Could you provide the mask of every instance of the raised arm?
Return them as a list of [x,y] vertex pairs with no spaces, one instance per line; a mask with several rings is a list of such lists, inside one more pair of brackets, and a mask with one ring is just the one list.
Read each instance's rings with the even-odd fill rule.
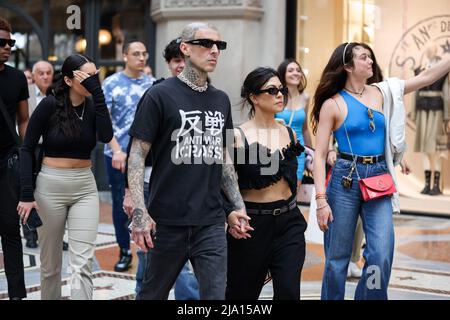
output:
[[409,93],[420,89],[424,87],[432,84],[442,77],[450,72],[450,55],[446,55],[448,56],[440,61],[440,62],[425,70],[418,75],[405,81],[405,86],[404,95]]
[[151,230],[155,231],[155,223],[148,213],[145,205],[144,196],[144,181],[145,159],[151,148],[151,144],[142,140],[134,138],[131,147],[128,163],[128,182],[131,195],[134,206],[132,222],[132,237],[135,242],[143,251],[147,251],[147,248],[153,248],[153,243],[150,234]]

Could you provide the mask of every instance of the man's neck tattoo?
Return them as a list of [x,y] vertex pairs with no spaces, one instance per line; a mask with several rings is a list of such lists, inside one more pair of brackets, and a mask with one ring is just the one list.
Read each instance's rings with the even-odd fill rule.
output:
[[187,66],[186,66],[182,72],[177,76],[178,78],[192,89],[199,92],[203,92],[207,90],[208,86],[208,84],[206,80],[202,80],[196,72],[191,67]]

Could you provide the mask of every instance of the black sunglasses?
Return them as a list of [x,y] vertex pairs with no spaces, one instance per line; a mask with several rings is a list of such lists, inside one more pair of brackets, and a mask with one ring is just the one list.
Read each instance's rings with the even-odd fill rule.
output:
[[218,40],[218,41],[213,40],[209,39],[195,39],[193,40],[185,41],[186,43],[195,45],[199,45],[210,49],[215,45],[217,46],[218,50],[225,50],[227,47],[227,42]]
[[8,39],[0,38],[0,47],[5,47],[7,43],[10,47],[14,47],[14,46],[16,42],[16,40],[10,39]]
[[275,87],[269,87],[271,88],[260,90],[259,89],[256,93],[258,94],[263,93],[267,93],[274,96],[277,96],[280,91],[283,96],[287,96],[288,92],[288,88],[286,87],[277,88]]

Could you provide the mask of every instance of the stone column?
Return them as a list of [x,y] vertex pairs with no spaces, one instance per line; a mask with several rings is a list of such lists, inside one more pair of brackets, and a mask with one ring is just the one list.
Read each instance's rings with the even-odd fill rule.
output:
[[213,85],[218,88],[225,91],[229,96],[233,107],[233,121],[238,124],[245,120],[246,112],[241,112],[240,99],[240,88],[246,75],[257,66],[270,66],[275,68],[284,59],[285,41],[285,16],[286,0],[152,0],[151,17],[157,25],[156,32],[156,75],[166,77],[170,76],[162,56],[162,52],[167,43],[180,35],[181,31],[186,24],[196,21],[202,21],[211,23],[218,27],[223,40],[228,42],[228,49],[222,52],[215,72],[210,75]]

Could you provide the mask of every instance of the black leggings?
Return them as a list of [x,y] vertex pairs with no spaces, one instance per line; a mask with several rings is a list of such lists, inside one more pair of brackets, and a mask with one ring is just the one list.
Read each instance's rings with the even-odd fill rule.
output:
[[6,175],[6,168],[4,167],[0,169],[0,232],[5,270],[8,286],[8,291],[9,297],[25,298],[26,296],[24,277],[24,271],[22,245],[20,231],[19,216],[16,209],[18,201],[11,191],[8,182]]
[[[300,278],[305,256],[305,241],[304,234],[307,224],[299,209],[295,208],[278,216],[268,215],[248,215],[251,217],[250,224],[255,230],[250,233],[252,237],[248,239],[235,240],[228,232],[228,264],[226,300],[258,300],[268,271],[270,271],[273,280],[274,300],[300,300]],[[275,203],[266,203],[262,209],[270,209],[279,207],[279,200]],[[250,203],[246,202],[246,207],[249,208]]]

